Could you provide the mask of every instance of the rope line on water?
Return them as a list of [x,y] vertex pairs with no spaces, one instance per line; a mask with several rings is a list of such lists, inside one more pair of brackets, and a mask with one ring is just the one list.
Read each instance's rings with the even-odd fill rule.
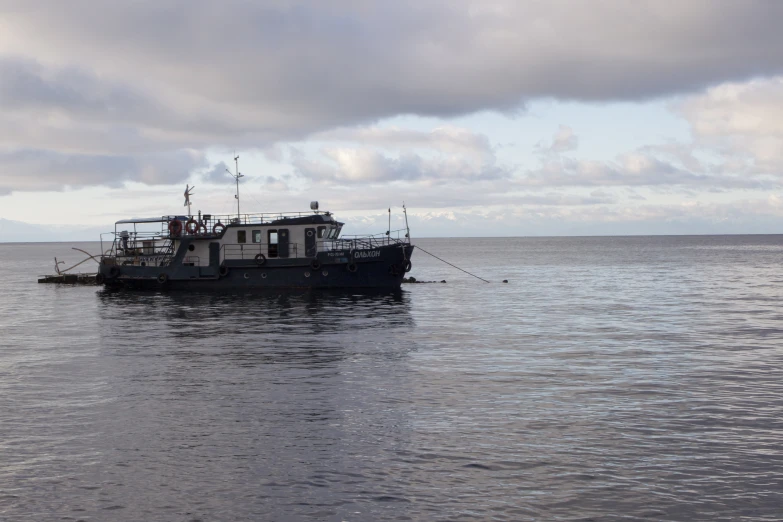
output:
[[457,266],[421,248],[420,246],[416,245],[416,248],[421,251],[457,269],[472,276],[485,282],[486,283],[490,283],[490,282]]

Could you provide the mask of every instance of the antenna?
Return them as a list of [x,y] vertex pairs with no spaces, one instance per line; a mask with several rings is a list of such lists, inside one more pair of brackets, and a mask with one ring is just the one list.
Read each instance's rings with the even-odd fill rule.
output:
[[184,193],[185,200],[184,205],[188,207],[188,216],[190,217],[192,216],[191,209],[191,205],[190,196],[193,195],[193,189],[196,187],[189,187],[189,185],[186,185],[186,189]]
[[405,237],[408,238],[408,243],[410,243],[410,229],[408,224],[407,211],[406,207],[404,201],[402,206],[403,210],[405,219],[406,232]]
[[226,170],[231,176],[235,178],[236,182],[236,191],[235,198],[237,201],[237,217],[238,223],[240,220],[240,211],[239,188],[239,179],[244,176],[239,172],[238,167],[238,160],[239,156],[238,155],[234,157],[236,168],[236,172],[231,174],[231,171],[227,169]]

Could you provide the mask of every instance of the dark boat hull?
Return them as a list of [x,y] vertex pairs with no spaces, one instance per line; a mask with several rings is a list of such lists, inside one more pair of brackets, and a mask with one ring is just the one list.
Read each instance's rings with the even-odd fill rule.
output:
[[336,289],[343,288],[386,289],[399,288],[406,273],[410,268],[410,259],[414,246],[406,245],[389,245],[365,250],[321,252],[313,259],[266,259],[260,264],[253,258],[228,260],[208,266],[188,266],[176,264],[169,266],[127,266],[113,267],[101,264],[100,273],[106,287],[137,289],[204,290],[249,290],[271,288],[311,288]]

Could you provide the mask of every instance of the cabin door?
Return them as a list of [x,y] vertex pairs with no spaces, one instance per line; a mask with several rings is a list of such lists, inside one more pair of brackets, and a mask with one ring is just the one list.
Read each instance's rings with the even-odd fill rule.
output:
[[305,228],[305,245],[306,257],[315,257],[317,253],[316,239],[315,228]]
[[289,258],[289,233],[288,229],[278,229],[278,256],[281,258]]
[[279,236],[277,230],[267,230],[268,239],[268,245],[267,256],[270,258],[274,258],[278,257]]

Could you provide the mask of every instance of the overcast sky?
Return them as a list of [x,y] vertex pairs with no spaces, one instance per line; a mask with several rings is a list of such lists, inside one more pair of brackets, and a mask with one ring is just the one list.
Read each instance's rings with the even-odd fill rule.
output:
[[225,171],[240,154],[242,212],[303,211],[315,198],[351,224],[351,233],[385,231],[386,209],[391,206],[397,223],[402,201],[409,207],[414,236],[783,232],[783,1],[588,1],[274,1],[141,0],[132,2],[0,0],[0,219],[39,224],[106,226],[121,218],[181,213],[184,184],[196,185],[193,209],[215,214],[236,211],[233,180]]

